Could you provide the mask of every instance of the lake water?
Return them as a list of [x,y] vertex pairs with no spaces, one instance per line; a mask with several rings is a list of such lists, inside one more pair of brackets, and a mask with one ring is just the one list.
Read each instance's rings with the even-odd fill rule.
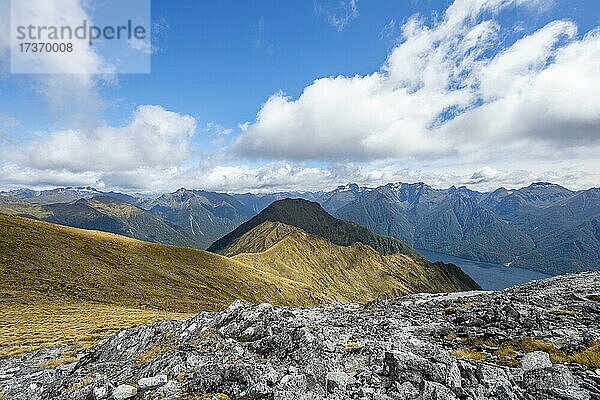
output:
[[449,255],[434,252],[426,250],[418,249],[419,252],[432,261],[440,261],[454,264],[458,266],[481,286],[485,290],[500,290],[534,280],[543,279],[550,277],[549,275],[539,272],[521,268],[507,267],[503,265],[470,260],[460,258]]

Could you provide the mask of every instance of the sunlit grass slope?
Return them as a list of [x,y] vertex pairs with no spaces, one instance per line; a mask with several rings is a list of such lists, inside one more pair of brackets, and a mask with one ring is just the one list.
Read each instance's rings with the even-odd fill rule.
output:
[[336,245],[319,236],[311,235],[297,228],[280,223],[266,221],[243,236],[235,243],[237,255],[232,258],[247,265],[266,270],[281,277],[302,283],[329,302],[364,302],[377,297],[391,297],[418,292],[447,292],[477,289],[477,285],[456,266],[441,264],[434,264],[402,254],[384,255],[361,243],[345,246]]
[[288,281],[219,255],[193,249],[150,243],[102,232],[76,229],[17,217],[0,214],[0,270],[3,279],[0,283],[0,297],[91,302],[183,312],[221,309],[237,298],[255,302],[264,301],[283,303],[306,300],[303,296],[303,289]]
[[19,217],[0,214],[0,312],[3,316],[0,326],[0,357],[54,343],[87,345],[115,329],[162,319],[182,318],[200,311],[221,309],[237,298],[252,302],[268,302],[281,305],[307,305],[331,302],[356,302],[420,291],[443,291],[466,290],[472,288],[467,276],[449,266],[425,264],[400,254],[384,256],[365,245],[340,246],[292,227],[268,222],[248,234],[239,244],[246,243],[246,250],[257,252],[240,254],[232,258],[193,249],[151,243],[103,232],[77,229]]

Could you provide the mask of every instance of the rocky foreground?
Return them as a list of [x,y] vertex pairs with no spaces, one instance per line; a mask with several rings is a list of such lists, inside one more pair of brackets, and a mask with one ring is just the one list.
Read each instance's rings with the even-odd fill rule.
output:
[[0,362],[0,398],[13,399],[290,399],[507,399],[600,399],[600,273],[583,273],[540,281],[500,292],[474,292],[439,295],[420,294],[362,305],[342,305],[301,308],[275,307],[267,304],[251,305],[237,301],[221,313],[202,313],[186,321],[162,322],[121,331],[109,338],[107,342],[76,354],[80,361],[49,368],[53,363],[58,365],[66,348],[45,349]]

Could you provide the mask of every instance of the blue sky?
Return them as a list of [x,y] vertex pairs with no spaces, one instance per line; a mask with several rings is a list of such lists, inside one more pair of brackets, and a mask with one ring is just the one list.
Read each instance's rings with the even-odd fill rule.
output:
[[[419,15],[420,26],[434,30],[442,24],[453,1],[313,0],[286,2],[271,0],[233,1],[152,0],[152,18],[155,28],[152,73],[107,77],[90,76],[77,96],[89,96],[72,101],[69,94],[58,103],[48,87],[71,87],[68,77],[48,83],[35,76],[4,74],[0,80],[0,131],[12,155],[0,153],[0,187],[82,184],[130,190],[160,191],[182,186],[241,191],[331,187],[349,180],[372,185],[390,180],[425,180],[437,185],[464,184],[483,189],[501,185],[518,186],[539,179],[552,179],[571,187],[598,186],[598,171],[590,151],[600,138],[597,108],[582,117],[588,124],[583,131],[570,133],[569,126],[580,126],[582,121],[564,121],[564,130],[547,139],[542,132],[528,137],[528,132],[545,127],[512,127],[516,120],[506,121],[506,131],[523,131],[523,137],[509,137],[517,147],[535,146],[541,151],[514,162],[515,148],[507,148],[498,154],[484,154],[491,141],[467,151],[473,140],[432,142],[434,137],[458,137],[470,128],[449,132],[429,129],[435,119],[453,109],[466,120],[477,105],[495,102],[498,95],[516,99],[516,93],[480,93],[477,85],[483,85],[479,66],[466,68],[458,86],[477,80],[466,99],[445,101],[424,116],[383,104],[385,93],[364,107],[377,107],[362,120],[353,121],[362,131],[345,137],[343,119],[355,113],[338,99],[357,95],[349,82],[355,75],[360,79],[382,72],[388,64],[399,66],[413,62],[409,59],[390,62],[393,52],[409,40],[401,31]],[[456,43],[466,40],[461,30],[470,29],[482,21],[494,21],[494,38],[478,44],[479,60],[490,62],[519,41],[555,21],[569,21],[578,32],[570,34],[570,26],[557,27],[556,38],[541,64],[530,67],[541,73],[553,63],[558,49],[583,40],[599,26],[600,3],[592,0],[534,1],[530,2],[491,0],[494,4],[473,13],[449,34],[458,37],[443,50],[462,63],[469,53],[454,54]],[[34,147],[65,144],[60,132],[74,129],[93,144],[101,141],[99,127],[125,128],[131,124],[140,107],[155,106],[141,116],[159,110],[194,119],[194,128],[173,139],[186,156],[177,157],[177,163],[150,162],[132,153],[147,146],[141,133],[131,134],[132,160],[115,162],[115,169],[96,170],[91,156],[89,165],[61,161],[60,157],[77,158],[76,149],[66,144],[60,156],[51,153],[52,163],[38,162]],[[435,102],[436,90],[423,90],[425,79],[417,87],[408,89],[423,92],[412,108]],[[426,132],[414,135],[408,127],[394,132],[391,127],[412,118],[410,129],[425,124]],[[294,138],[303,135],[317,147],[295,151]],[[344,79],[323,88],[312,85],[315,80],[328,77]],[[454,6],[467,8],[482,1],[458,0]],[[305,90],[313,88],[316,95],[297,102]],[[267,99],[281,91],[288,97],[270,103]],[[257,115],[267,104],[272,105],[260,124]],[[167,143],[161,157],[167,157],[173,141]],[[590,82],[595,83],[598,71],[592,67]],[[481,130],[480,122],[472,121],[473,130]],[[328,114],[319,107],[328,107],[337,111]],[[361,143],[355,148],[344,144],[353,141]],[[524,99],[524,109],[534,100]],[[501,133],[491,132],[482,136],[495,136]],[[336,150],[335,140],[344,145]],[[540,105],[553,110],[554,104]],[[335,99],[326,98],[336,92]]]

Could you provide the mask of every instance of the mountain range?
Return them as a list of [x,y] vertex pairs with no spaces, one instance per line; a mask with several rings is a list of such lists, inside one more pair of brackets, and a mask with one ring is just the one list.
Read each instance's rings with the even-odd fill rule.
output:
[[85,229],[96,230],[118,234],[146,241],[192,247],[198,247],[202,244],[196,241],[194,237],[187,234],[185,230],[150,212],[116,198],[100,195],[95,197],[83,198],[67,203],[61,203],[39,204],[0,196],[0,211],[6,214],[22,216],[62,225]]
[[[381,297],[388,298],[409,293],[458,291],[479,289],[478,285],[456,266],[426,261],[403,254],[384,255],[362,243],[340,246],[320,236],[310,234],[295,226],[285,226],[285,234],[274,237],[269,246],[264,246],[260,252],[246,252],[230,257],[195,249],[146,242],[109,233],[68,227],[0,213],[0,269],[3,277],[0,287],[1,297],[31,301],[92,302],[183,312],[221,309],[235,299],[257,302],[272,302],[278,304],[304,304],[363,302]],[[253,232],[248,232],[255,240],[262,241],[263,225]],[[248,246],[256,248],[248,239]]]
[[[101,192],[89,187],[56,189],[41,191],[23,189],[0,193],[0,212],[28,216],[77,227],[110,231],[141,239],[206,249],[214,242],[248,221],[274,202],[287,198],[301,198],[319,203],[324,210],[338,218],[356,223],[380,234],[395,238],[414,247],[471,259],[527,268],[552,274],[600,269],[600,188],[572,191],[555,184],[539,182],[516,190],[502,188],[485,193],[454,186],[447,189],[436,189],[424,183],[392,183],[374,188],[364,187],[351,183],[327,192],[288,192],[265,194],[228,194],[197,190],[180,189],[175,192],[152,197],[111,192]],[[123,223],[117,227],[104,222],[103,216],[98,224],[86,217],[73,217],[82,213],[68,210],[82,207],[76,200],[88,200],[98,196],[113,198],[115,208],[123,208],[122,202],[137,207],[146,218],[155,217],[151,226],[161,226],[160,234],[145,234],[142,227],[136,230]],[[15,204],[29,203],[38,208],[50,205],[54,208],[51,220],[31,212],[22,212]],[[63,213],[72,214],[70,218],[58,217]]]
[[486,261],[527,268],[553,274],[600,269],[600,189],[594,188],[583,191],[571,191],[558,185],[547,183],[538,183],[516,190],[499,189],[490,193],[480,193],[464,188],[435,189],[423,183],[411,184],[388,184],[364,193],[355,200],[335,210],[334,214],[340,218],[356,222],[377,232],[395,237],[417,247],[475,260]]
[[377,234],[357,224],[335,218],[326,212],[318,203],[300,199],[283,199],[273,203],[254,217],[211,245],[207,250],[233,256],[231,247],[236,245],[240,239],[250,231],[267,221],[278,222],[299,228],[311,234],[322,237],[337,245],[348,246],[358,242],[369,246],[384,255],[400,253],[416,258],[421,257],[414,249],[396,239]]

